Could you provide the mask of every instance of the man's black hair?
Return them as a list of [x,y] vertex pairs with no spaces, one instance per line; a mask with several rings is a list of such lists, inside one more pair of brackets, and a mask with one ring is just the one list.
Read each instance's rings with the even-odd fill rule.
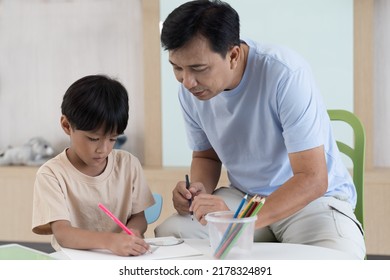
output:
[[240,25],[238,13],[228,4],[224,2],[216,0],[212,1],[204,0],[197,0],[184,3],[170,13],[164,22],[161,35],[161,42],[164,50],[174,50],[182,47],[193,38],[198,35],[205,37],[209,42],[212,50],[224,57],[229,49],[236,45],[240,45]]

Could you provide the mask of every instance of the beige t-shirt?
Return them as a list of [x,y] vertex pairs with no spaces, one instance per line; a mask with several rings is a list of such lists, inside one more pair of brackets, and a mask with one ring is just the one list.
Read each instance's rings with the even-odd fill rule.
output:
[[[123,150],[114,150],[109,154],[106,168],[100,176],[92,177],[84,174],[77,170],[69,161],[64,151],[40,167],[37,172],[34,186],[32,228],[33,232],[39,234],[52,234],[50,223],[57,220],[67,220],[74,227],[96,231],[121,232],[121,228],[98,207],[99,202],[103,204],[121,221],[126,224],[131,215],[143,211],[154,203],[152,194],[146,182],[140,162],[135,156]],[[57,251],[59,247],[53,235],[52,245]]]

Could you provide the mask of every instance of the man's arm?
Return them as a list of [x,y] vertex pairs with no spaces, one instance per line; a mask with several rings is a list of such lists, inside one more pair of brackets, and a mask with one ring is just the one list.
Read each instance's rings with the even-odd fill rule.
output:
[[191,167],[190,179],[191,181],[190,187],[187,191],[185,181],[179,181],[173,191],[173,201],[174,207],[180,215],[184,215],[189,214],[189,204],[188,200],[191,199],[200,194],[211,194],[217,186],[220,177],[222,165],[217,155],[213,149],[210,149],[205,151],[199,151],[193,152],[193,157]]
[[293,176],[287,181],[277,190],[272,193],[266,200],[266,202],[259,213],[256,223],[256,228],[260,228],[266,226],[282,219],[290,216],[298,211],[314,200],[320,197],[326,192],[328,185],[328,176],[326,163],[323,146],[300,152],[288,154],[293,172]]
[[206,193],[211,194],[215,189],[217,185],[220,178],[222,165],[220,160],[214,149],[210,149],[205,151],[194,151],[192,156],[191,171],[191,182],[198,182],[202,183],[205,189]]
[[219,158],[213,149],[208,149],[210,150],[199,152],[194,152],[191,168],[191,172],[193,184],[191,184],[190,191],[194,198],[191,208],[195,217],[202,225],[206,225],[205,214],[216,211],[224,211],[229,209],[224,201],[221,197],[212,194],[216,187],[220,178],[222,164]]

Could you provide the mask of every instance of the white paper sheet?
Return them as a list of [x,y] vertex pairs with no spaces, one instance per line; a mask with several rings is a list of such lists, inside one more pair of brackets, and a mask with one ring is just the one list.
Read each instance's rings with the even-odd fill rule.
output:
[[[143,255],[139,256],[130,256],[126,257],[118,256],[114,254],[107,250],[80,250],[65,248],[61,248],[62,252],[68,257],[72,260],[125,260],[129,259],[142,260],[148,260],[167,259],[185,257],[191,256],[202,255],[200,251],[184,242],[176,245],[166,246],[151,246],[152,253],[147,253]],[[167,244],[171,244],[174,237],[162,237],[158,238],[153,238],[145,239],[146,242],[164,243],[164,241],[167,241]]]

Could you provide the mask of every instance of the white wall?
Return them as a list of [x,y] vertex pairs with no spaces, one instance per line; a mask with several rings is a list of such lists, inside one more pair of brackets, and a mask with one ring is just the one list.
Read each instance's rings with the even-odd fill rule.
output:
[[390,78],[389,80],[390,64],[389,62],[390,58],[389,52],[390,44],[390,35],[388,31],[390,28],[390,2],[386,0],[376,0],[374,8],[374,46],[374,54],[375,52],[374,61],[374,111],[374,165],[378,167],[390,167],[390,150],[389,146],[390,138],[390,128],[388,120],[390,120]]
[[16,146],[21,145],[33,136],[41,136],[49,140],[60,152],[68,143],[68,139],[61,129],[59,124],[62,96],[71,83],[85,75],[103,73],[119,79],[128,90],[130,99],[130,112],[129,127],[125,132],[130,139],[124,147],[143,159],[143,93],[142,60],[142,25],[141,0],[94,0],[72,1],[60,0],[52,1],[30,0],[1,0],[0,5],[0,150],[10,145]]
[[[320,89],[324,97],[325,102],[328,108],[341,108],[353,111],[353,0],[226,0],[230,5],[237,10],[240,15],[242,37],[250,37],[255,40],[286,45],[301,53],[311,64]],[[167,52],[162,51],[162,95],[163,117],[163,166],[190,166],[191,152],[188,148],[182,119],[177,98],[177,84],[168,60]],[[162,22],[172,10],[186,1],[180,0],[160,0],[160,15]],[[344,134],[340,137],[345,141],[351,142],[351,131],[336,127],[336,134]]]

